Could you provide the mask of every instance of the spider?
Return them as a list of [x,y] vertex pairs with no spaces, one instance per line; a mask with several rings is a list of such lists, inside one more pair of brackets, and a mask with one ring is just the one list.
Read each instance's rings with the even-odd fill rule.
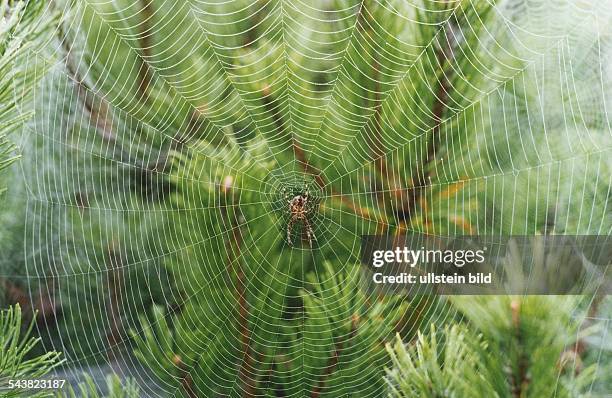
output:
[[287,241],[290,246],[294,246],[291,237],[294,224],[301,221],[303,223],[310,247],[312,248],[313,243],[313,239],[316,240],[311,224],[309,219],[313,208],[311,204],[311,199],[307,190],[304,194],[299,194],[290,199],[289,200],[290,195],[285,194],[289,208],[290,218],[287,227]]

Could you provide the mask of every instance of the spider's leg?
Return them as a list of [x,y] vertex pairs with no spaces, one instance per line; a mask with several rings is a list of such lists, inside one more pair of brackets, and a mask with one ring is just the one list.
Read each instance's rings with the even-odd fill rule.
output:
[[294,222],[293,218],[291,218],[288,223],[287,228],[287,244],[288,242],[289,246],[292,246],[291,233],[292,227],[294,223]]
[[306,219],[304,219],[304,224],[306,231],[306,232],[310,247],[312,248],[312,241],[313,239],[316,240],[316,238],[313,231],[309,221]]

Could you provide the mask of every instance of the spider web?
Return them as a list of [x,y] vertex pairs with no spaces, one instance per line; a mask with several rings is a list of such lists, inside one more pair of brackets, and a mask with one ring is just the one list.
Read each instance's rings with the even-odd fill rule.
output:
[[[609,235],[612,228],[610,202],[612,139],[608,113],[610,90],[610,4],[605,2],[473,1],[249,1],[51,1],[48,11],[59,13],[62,23],[55,40],[30,60],[53,67],[35,93],[36,117],[26,128],[22,140],[23,156],[1,220],[7,227],[3,276],[18,281],[31,298],[62,308],[61,314],[44,313],[37,327],[46,348],[65,350],[70,368],[95,364],[137,379],[151,395],[178,395],[186,380],[226,395],[249,395],[253,383],[285,383],[294,396],[315,396],[333,390],[373,395],[366,369],[387,363],[366,349],[343,354],[337,342],[356,342],[358,332],[341,321],[367,315],[372,305],[347,303],[334,282],[357,283],[361,235],[419,233],[436,236],[486,234],[495,236],[550,233]],[[154,334],[159,347],[156,386],[131,355],[133,336],[144,338],[179,315],[174,334],[195,330],[183,342]],[[298,244],[291,248],[285,240],[289,214],[283,191],[295,195],[308,191],[321,204],[310,220],[317,242],[311,251],[299,222],[294,228]],[[421,322],[444,324],[462,316],[443,298],[416,296],[409,305],[426,310]],[[304,291],[328,298],[321,313],[306,313]],[[383,341],[389,338],[389,326],[369,319],[372,335]],[[611,320],[596,315],[583,323],[601,322],[605,342]],[[413,337],[420,322],[403,324],[401,334]],[[316,329],[328,330],[337,347],[325,345],[329,338]],[[153,304],[163,307],[161,318],[150,311]],[[608,360],[602,347],[596,362]]]

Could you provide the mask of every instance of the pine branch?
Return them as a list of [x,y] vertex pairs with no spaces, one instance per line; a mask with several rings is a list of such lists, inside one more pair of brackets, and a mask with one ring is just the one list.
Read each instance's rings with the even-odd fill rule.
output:
[[128,379],[122,382],[120,378],[114,374],[106,376],[106,385],[107,393],[103,395],[100,394],[98,387],[91,376],[84,374],[84,381],[79,384],[76,389],[71,386],[66,387],[65,391],[60,391],[56,394],[56,398],[134,398],[140,397],[140,390],[136,382],[132,379]]
[[[440,141],[440,131],[447,105],[449,91],[454,69],[448,67],[451,63],[454,57],[453,53],[454,41],[449,33],[451,30],[451,21],[447,23],[448,28],[444,28],[445,33],[445,39],[436,50],[436,59],[440,72],[440,76],[436,79],[435,89],[433,93],[433,102],[431,108],[433,126],[430,137],[425,144],[427,149],[425,157],[419,162],[417,169],[413,171],[411,179],[413,186],[407,191],[407,195],[403,196],[401,213],[405,218],[405,220],[408,224],[416,214],[416,209],[417,205],[425,200],[425,192],[432,176],[431,171],[426,171],[426,167],[430,166],[435,161],[436,157],[437,148]],[[427,213],[423,215],[427,218]]]
[[483,349],[486,345],[479,336],[474,335],[463,325],[445,326],[439,334],[436,326],[432,324],[427,335],[419,332],[416,343],[407,347],[398,334],[394,343],[385,345],[394,366],[386,371],[386,378],[390,396],[399,398],[416,396],[425,398],[450,397],[500,397],[491,384],[485,359],[481,355]]
[[[562,371],[566,364],[571,363],[575,365],[574,373],[577,377],[583,370],[583,357],[588,350],[588,343],[586,342],[584,337],[581,337],[568,349],[562,353],[559,359],[559,366]],[[581,327],[588,328],[592,322],[592,319],[597,317],[601,303],[608,295],[598,294],[593,297],[588,306],[587,313],[585,319],[585,324]]]
[[[393,192],[395,192],[395,176],[391,175],[386,163],[386,159],[383,155],[383,131],[381,115],[381,81],[380,70],[381,66],[375,53],[373,45],[372,49],[371,60],[371,77],[374,82],[373,92],[374,96],[373,102],[366,105],[375,109],[372,119],[373,123],[372,131],[367,137],[369,142],[369,146],[372,150],[372,157],[375,161],[379,176],[383,182],[382,189],[390,189],[393,185]],[[374,22],[371,12],[369,12],[365,2],[358,16],[358,25],[364,34],[369,38],[369,42],[376,43],[374,36]],[[359,21],[363,21],[363,24]]]
[[109,270],[106,283],[108,288],[109,326],[110,329],[107,334],[107,338],[110,349],[108,352],[109,360],[114,360],[117,355],[116,348],[122,339],[121,333],[123,329],[121,313],[122,303],[122,284],[124,283],[123,266],[124,261],[120,252],[120,248],[117,247],[117,243],[112,243],[108,249],[108,263]]
[[488,376],[500,396],[524,397],[529,396],[549,396],[554,394],[562,396],[577,394],[592,383],[594,375],[591,368],[583,373],[579,379],[573,374],[564,374],[559,372],[559,363],[563,361],[565,349],[575,344],[581,323],[581,315],[572,313],[576,310],[577,298],[556,296],[530,296],[524,297],[488,296],[486,297],[454,297],[451,302],[465,315],[465,319],[470,322],[470,327],[482,334],[487,344],[487,349],[479,354],[488,371]]
[[141,8],[142,21],[139,25],[140,29],[139,35],[141,56],[139,59],[141,64],[138,72],[140,81],[138,87],[142,99],[146,102],[148,101],[150,88],[151,86],[152,74],[150,67],[147,61],[152,57],[151,49],[153,48],[151,23],[154,15],[154,12],[152,0],[139,0]]
[[[22,315],[21,308],[18,304],[0,312],[0,385],[4,386],[8,385],[8,380],[35,379],[40,378],[46,375],[63,362],[60,358],[61,353],[53,351],[28,359],[28,356],[41,339],[30,337],[35,321],[30,322],[29,326],[22,333]],[[4,396],[8,397],[31,396],[37,397],[47,395],[43,392],[17,389],[4,391]]]
[[[329,359],[322,376],[310,394],[311,398],[319,398],[325,386],[328,377],[329,377],[333,374],[337,367],[342,354],[344,345],[343,341],[339,341],[334,345],[334,349],[332,355]],[[358,323],[358,317],[353,315],[351,323],[351,329],[349,335],[346,339],[346,342],[348,342],[355,337],[357,331]]]
[[511,373],[511,383],[510,381],[512,395],[516,398],[524,397],[527,393],[530,380],[528,376],[529,361],[527,355],[524,351],[524,347],[523,334],[521,328],[521,304],[520,300],[513,300],[510,304],[512,316],[512,325],[514,329],[514,338],[516,339],[518,352],[516,354],[515,362],[517,365],[516,373]]
[[[236,276],[236,301],[239,307],[239,316],[238,320],[241,340],[243,357],[242,362],[239,366],[237,380],[241,381],[245,384],[244,391],[244,397],[253,397],[255,390],[255,380],[250,377],[252,366],[252,362],[250,330],[248,326],[249,318],[249,307],[247,299],[246,278],[242,264],[242,249],[243,241],[240,222],[237,212],[241,210],[235,202],[234,197],[233,177],[227,175],[221,187],[221,196],[225,203],[221,206],[221,210],[231,230],[232,240],[226,241],[226,248],[228,255],[228,274]],[[227,211],[229,207],[232,211]]]
[[[64,53],[64,63],[66,70],[72,81],[75,87],[76,94],[82,103],[89,116],[89,120],[97,129],[105,140],[115,140],[116,136],[110,116],[110,110],[108,105],[105,100],[99,99],[97,102],[93,95],[93,90],[89,88],[85,80],[85,77],[80,74],[73,58],[73,47],[74,45],[65,29],[63,23],[59,23],[57,29],[61,47]],[[57,9],[56,1],[52,0],[50,4],[53,9]]]
[[[31,2],[0,0],[0,65],[0,123],[0,172],[12,164],[19,156],[15,154],[16,147],[6,138],[9,134],[19,130],[21,126],[32,114],[28,102],[32,90],[46,70],[36,70],[36,62],[24,62],[24,58],[40,47],[50,35],[56,15],[46,15],[43,2]],[[5,190],[0,187],[0,194]]]
[[179,371],[179,377],[181,381],[181,386],[183,390],[187,395],[188,398],[197,398],[198,396],[196,393],[193,381],[191,374],[192,369],[188,369],[184,363],[179,355],[175,355],[173,359],[173,364]]

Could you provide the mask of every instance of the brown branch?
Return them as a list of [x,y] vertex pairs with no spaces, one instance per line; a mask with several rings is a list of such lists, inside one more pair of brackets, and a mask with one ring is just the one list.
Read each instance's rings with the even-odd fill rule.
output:
[[[295,156],[298,161],[306,173],[313,176],[315,182],[322,190],[327,184],[320,170],[311,164],[306,157],[305,153],[297,141],[293,138],[293,147]],[[359,206],[342,194],[337,192],[331,188],[331,194],[340,198],[341,202],[352,211],[359,216],[365,219],[376,222],[381,227],[381,221],[373,218],[368,209]],[[357,19],[355,25],[358,30],[364,30],[361,21],[365,21],[364,4],[358,9]],[[384,220],[382,223],[386,223],[388,226],[388,221]]]
[[[122,333],[123,327],[121,317],[122,300],[121,298],[122,292],[123,274],[122,269],[123,261],[117,242],[113,242],[109,245],[108,252],[109,259],[108,261],[109,271],[107,279],[109,313],[109,331],[107,335],[107,339],[111,348],[117,347],[122,340]],[[114,349],[109,349],[108,354],[110,360],[114,360],[117,354]]]
[[[371,58],[372,62],[371,69],[371,77],[374,82],[373,93],[374,91],[374,107],[373,124],[371,130],[371,134],[368,134],[369,141],[369,145],[372,150],[372,156],[375,162],[376,168],[383,185],[382,189],[389,188],[394,184],[394,176],[390,175],[384,155],[382,126],[381,115],[382,110],[380,73],[381,67],[375,54],[372,50]],[[370,38],[366,41],[375,44],[373,23],[371,14],[363,13],[361,9],[358,19],[362,19],[367,26],[362,28],[364,33]]]
[[294,138],[293,142],[293,146],[294,152],[296,157],[306,173],[312,175],[314,179],[316,184],[321,188],[325,187],[326,183],[325,180],[318,169],[309,163],[302,148],[300,146]]
[[[326,184],[319,170],[310,164],[306,158],[304,151],[293,134],[291,138],[294,155],[303,168],[305,172],[313,176],[318,186],[322,189]],[[262,99],[265,109],[272,117],[277,130],[281,134],[285,133],[286,129],[285,123],[280,115],[280,111],[277,104],[272,100],[270,99],[271,93],[269,86],[265,86],[262,93],[263,94]]]
[[427,144],[427,151],[425,156],[417,167],[413,174],[411,179],[413,183],[412,189],[408,191],[401,210],[401,216],[407,221],[411,220],[414,214],[417,205],[423,198],[423,192],[431,176],[431,172],[428,172],[424,169],[435,159],[438,147],[436,141],[439,138],[441,126],[447,106],[450,84],[452,77],[452,71],[444,67],[453,60],[452,42],[448,34],[446,36],[446,46],[437,50],[437,58],[438,64],[441,69],[441,75],[437,81],[437,87],[434,92],[434,100],[432,106],[432,117],[434,125],[431,130],[431,137]]
[[[582,372],[583,368],[583,364],[582,357],[588,348],[588,344],[583,337],[577,340],[571,348],[563,352],[560,357],[558,363],[560,370],[563,370],[566,364],[571,363],[575,364],[573,369],[575,376]],[[589,318],[596,317],[602,300],[608,296],[600,294],[593,297],[588,309],[583,327],[588,327],[590,323]]]
[[252,1],[251,5],[259,8],[249,12],[250,27],[248,29],[245,33],[245,40],[243,41],[243,45],[245,48],[250,47],[255,45],[259,37],[258,28],[262,22],[268,14],[266,10],[269,4],[260,0]]
[[[375,167],[376,173],[382,185],[375,187],[376,191],[382,192],[377,196],[377,199],[383,207],[387,207],[385,203],[388,197],[395,198],[396,203],[400,203],[403,189],[401,183],[398,179],[393,170],[388,167],[386,158],[384,154],[384,144],[382,124],[382,100],[381,95],[382,91],[381,84],[381,66],[375,53],[372,50],[371,57],[371,78],[375,84],[372,90],[374,94],[374,112],[371,118],[371,123],[366,128],[366,138],[368,141],[368,145],[372,152],[371,154]],[[372,16],[360,9],[357,27],[361,30],[362,34],[368,36],[367,42],[376,43],[374,36],[374,21]],[[366,8],[365,1],[361,8]],[[389,226],[388,221],[385,226]]]
[[[335,345],[333,350],[332,355],[329,359],[322,376],[317,385],[313,389],[310,395],[311,398],[319,398],[322,392],[325,387],[327,380],[335,370],[339,362],[340,354],[341,356],[344,346],[343,341],[338,341]],[[348,336],[344,341],[347,342],[354,338],[356,333],[359,322],[359,317],[356,313],[352,317],[351,328],[350,332]]]
[[[72,51],[72,45],[62,24],[59,24],[58,31],[61,46],[65,54],[65,65],[68,73],[71,77],[76,86],[77,96],[83,104],[95,126],[102,134],[103,138],[113,141],[116,137],[114,133],[110,115],[110,109],[106,101],[102,99],[96,99],[91,90],[85,82],[85,78],[80,74],[71,57]],[[143,15],[143,21],[141,25],[141,66],[139,69],[139,84],[138,89],[143,99],[147,100],[152,74],[150,68],[145,60],[152,56],[150,51],[152,47],[150,21],[154,13],[153,10],[151,0],[141,0],[141,11]],[[51,6],[56,8],[55,2],[51,1]]]
[[313,389],[310,395],[311,398],[319,398],[324,387],[327,379],[334,371],[339,361],[339,357],[343,348],[341,343],[337,343],[335,347],[333,352],[324,370],[322,378],[319,382]]
[[[294,147],[294,153],[297,159],[303,168],[305,172],[313,176],[316,184],[321,188],[327,185],[324,178],[321,174],[321,171],[314,166],[310,164],[303,150],[294,139],[293,149]],[[363,1],[357,13],[355,25],[356,29],[362,29],[362,24],[360,23],[364,18],[365,13],[363,11],[365,0]],[[355,208],[351,206],[351,208]]]
[[[251,338],[250,331],[248,327],[249,311],[248,302],[246,298],[246,276],[241,261],[241,252],[243,241],[240,222],[237,213],[239,209],[234,200],[233,180],[233,176],[226,176],[221,187],[221,197],[225,202],[225,206],[221,206],[221,211],[228,224],[231,228],[232,240],[226,241],[226,247],[228,255],[228,262],[229,274],[236,274],[236,295],[239,308],[239,330],[244,358],[238,372],[238,380],[244,382],[244,397],[254,397],[256,388],[254,378],[250,377],[253,369],[253,361],[250,344],[251,344]],[[233,211],[227,211],[230,205]]]
[[152,42],[151,40],[152,32],[151,22],[153,18],[154,12],[152,0],[140,0],[141,6],[142,21],[139,25],[140,29],[140,37],[139,35],[141,57],[139,57],[141,64],[138,71],[139,77],[139,83],[138,90],[141,96],[145,101],[148,100],[149,95],[148,95],[152,79],[152,74],[147,60],[151,59],[152,55],[151,51],[152,47]]
[[45,281],[42,285],[38,287],[38,293],[32,297],[24,288],[5,278],[0,277],[0,287],[2,287],[4,298],[9,304],[19,304],[22,309],[25,318],[34,318],[39,326],[50,325],[58,318],[61,313],[61,309],[57,303],[55,297],[55,289],[53,279],[51,288],[49,288],[49,280]]
[[512,301],[510,305],[512,314],[512,324],[514,328],[515,336],[517,341],[518,353],[517,373],[513,372],[510,380],[512,397],[519,398],[524,396],[531,380],[528,374],[529,368],[529,361],[526,354],[522,348],[523,340],[523,336],[521,330],[521,319],[520,315],[521,309],[521,301],[517,299]]
[[448,100],[451,76],[452,72],[444,70],[445,66],[452,58],[450,47],[438,50],[438,63],[442,69],[441,76],[438,80],[435,95],[434,103],[432,109],[434,123],[435,123],[432,129],[432,138],[428,145],[428,149],[425,161],[425,166],[435,159],[437,148],[435,139],[439,137],[442,123]]
[[[99,99],[97,103],[91,89],[85,84],[85,78],[80,74],[72,59],[72,45],[67,34],[64,29],[63,24],[58,24],[58,35],[60,39],[60,44],[65,55],[65,64],[66,70],[72,81],[75,85],[77,96],[82,103],[90,118],[97,130],[101,132],[104,139],[111,140],[115,140],[115,135],[113,131],[113,127],[109,117],[109,108],[105,100]],[[51,1],[51,7],[56,8],[55,2]]]
[[197,395],[193,385],[193,380],[190,371],[189,371],[179,355],[175,355],[172,361],[175,366],[179,369],[181,382],[181,386],[185,392],[188,398],[198,398],[198,395]]
[[[379,220],[374,217],[368,209],[360,206],[342,194],[336,191],[332,188],[330,188],[332,196],[338,197],[343,205],[347,207],[357,215],[362,218],[371,221],[376,222],[380,227],[384,224],[388,225],[388,221],[385,217],[383,220]],[[309,164],[306,159],[304,152],[298,144],[294,142],[294,151],[299,162],[302,166],[305,172],[313,176],[315,182],[320,188],[324,188],[327,183],[317,168]]]

